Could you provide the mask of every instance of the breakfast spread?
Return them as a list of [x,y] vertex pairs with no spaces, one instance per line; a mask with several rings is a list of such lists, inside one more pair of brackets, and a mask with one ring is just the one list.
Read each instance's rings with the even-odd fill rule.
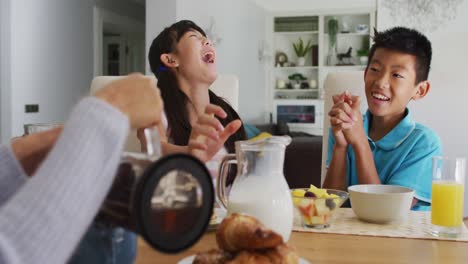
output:
[[241,263],[298,263],[299,259],[295,251],[283,242],[281,235],[266,227],[255,218],[247,215],[233,213],[224,219],[217,230],[216,235],[216,239],[219,249],[213,249],[209,251],[200,253],[195,257],[194,264]]
[[340,197],[337,195],[332,193],[328,193],[326,189],[321,189],[311,185],[309,189],[296,189],[292,191],[293,201],[294,205],[298,208],[303,220],[305,225],[323,225],[327,224],[332,212],[340,203]]

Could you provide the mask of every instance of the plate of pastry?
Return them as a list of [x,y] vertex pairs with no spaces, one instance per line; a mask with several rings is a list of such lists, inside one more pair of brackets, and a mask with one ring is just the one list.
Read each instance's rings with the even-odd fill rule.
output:
[[[213,262],[194,262],[196,255],[191,255],[179,261],[178,264],[188,264],[205,263],[224,263],[224,262],[214,259]],[[310,262],[302,258],[299,258],[298,262],[296,263],[301,264],[310,264]],[[257,263],[255,262],[248,262],[251,263]],[[295,262],[290,262],[293,263]]]
[[274,263],[297,264],[311,264],[306,260],[298,257],[295,249],[284,243],[281,235],[266,227],[259,221],[256,218],[246,215],[234,213],[223,219],[216,230],[216,239],[217,247],[185,258],[177,262],[180,264],[198,264],[237,263]]

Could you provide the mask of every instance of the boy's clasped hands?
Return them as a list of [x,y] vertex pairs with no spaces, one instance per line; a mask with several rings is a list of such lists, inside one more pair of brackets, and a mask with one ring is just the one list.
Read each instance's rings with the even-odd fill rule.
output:
[[347,91],[332,97],[334,104],[329,112],[331,129],[336,142],[336,147],[346,147],[349,145],[355,146],[362,142],[367,143],[367,137],[364,130],[362,116],[360,111],[361,97],[352,95]]

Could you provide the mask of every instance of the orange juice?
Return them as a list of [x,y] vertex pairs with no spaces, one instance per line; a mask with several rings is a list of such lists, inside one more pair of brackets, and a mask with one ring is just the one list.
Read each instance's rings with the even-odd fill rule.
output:
[[463,184],[454,182],[441,181],[437,182],[438,181],[432,183],[432,207],[431,220],[432,224],[440,226],[449,227],[456,227],[462,225],[463,211],[463,195],[464,189]]

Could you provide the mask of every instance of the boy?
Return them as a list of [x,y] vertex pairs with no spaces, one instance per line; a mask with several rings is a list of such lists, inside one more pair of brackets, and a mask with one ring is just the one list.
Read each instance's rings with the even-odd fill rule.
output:
[[414,122],[406,105],[412,100],[422,99],[430,90],[430,84],[427,80],[432,56],[431,44],[425,36],[414,30],[401,27],[397,27],[381,32],[375,32],[374,43],[370,50],[369,61],[364,74],[365,90],[369,110],[362,117],[359,110],[360,98],[346,93],[333,96],[334,105],[329,113],[331,126],[331,130],[328,145],[327,173],[323,187],[344,190],[349,186],[359,184],[380,184],[399,185],[411,188],[415,191],[412,206],[412,210],[429,210],[431,201],[432,157],[441,154],[441,145],[439,137],[430,129]]

